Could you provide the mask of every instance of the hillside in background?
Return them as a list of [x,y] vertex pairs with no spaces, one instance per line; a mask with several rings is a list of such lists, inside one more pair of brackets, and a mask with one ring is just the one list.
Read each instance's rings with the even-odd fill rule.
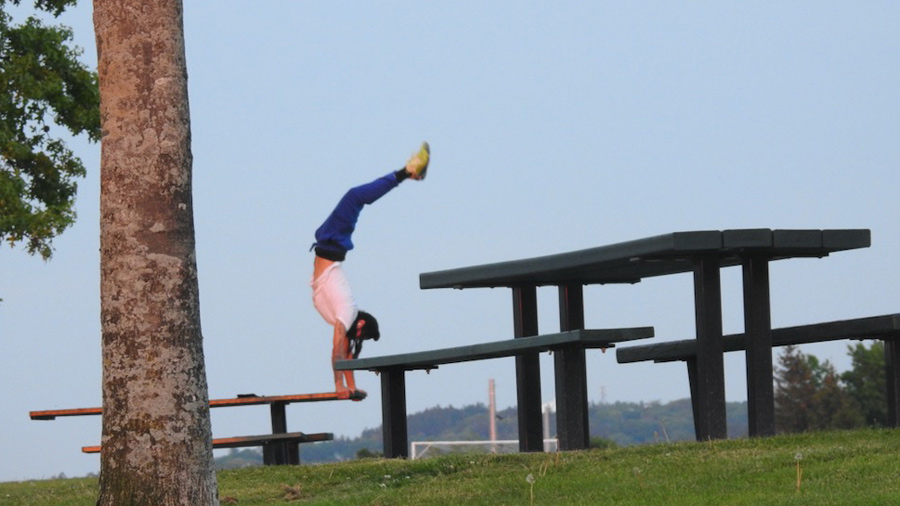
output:
[[[620,446],[628,446],[656,442],[694,441],[693,420],[690,399],[683,399],[667,403],[613,403],[591,404],[589,410],[590,435],[594,438],[598,437],[611,441]],[[408,417],[409,441],[489,440],[489,410],[484,404],[478,404],[462,407],[434,407]],[[305,463],[335,462],[355,459],[360,452],[367,455],[380,454],[382,450],[381,427],[365,430],[356,438],[338,438],[330,442],[301,445],[301,460]],[[727,422],[730,438],[745,437],[748,433],[747,410],[746,402],[727,404]],[[261,452],[256,450],[235,451],[215,460],[220,469],[262,464]],[[517,413],[514,407],[497,412],[497,438],[501,440],[517,439]],[[551,413],[549,420],[551,438],[556,432],[555,416]]]

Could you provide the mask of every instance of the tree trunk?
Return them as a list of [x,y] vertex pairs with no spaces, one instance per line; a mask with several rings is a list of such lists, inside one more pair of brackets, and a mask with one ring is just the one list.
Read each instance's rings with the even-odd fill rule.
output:
[[99,505],[218,505],[216,478],[213,465],[208,397],[201,335],[192,202],[190,128],[181,0],[94,0],[94,10],[101,102],[102,147],[101,164],[101,308],[103,355],[103,427]]

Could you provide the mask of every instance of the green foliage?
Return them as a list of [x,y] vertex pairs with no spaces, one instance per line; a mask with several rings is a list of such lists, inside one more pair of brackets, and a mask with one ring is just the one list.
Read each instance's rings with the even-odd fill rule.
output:
[[776,428],[779,433],[800,432],[811,430],[844,429],[866,426],[884,426],[887,420],[886,393],[886,373],[884,367],[884,349],[882,341],[875,341],[869,349],[862,343],[847,347],[853,363],[852,369],[839,375],[827,360],[823,365],[815,356],[803,354],[797,347],[787,346],[779,357],[779,364],[775,371]]
[[[813,414],[810,429],[847,429],[860,427],[864,424],[864,420],[860,412],[859,405],[845,389],[841,388],[838,375],[833,367],[829,367],[826,374],[813,398]],[[886,405],[886,397],[882,397],[881,401],[882,405]]]
[[[484,455],[449,455],[421,461],[369,459],[333,464],[252,468],[218,473],[220,503],[247,506],[270,504],[343,505],[375,504],[400,506],[433,505],[501,506],[529,504],[533,484],[534,505],[583,505],[610,504],[632,506],[719,504],[744,505],[798,505],[821,504],[862,505],[895,504],[900,492],[900,483],[895,478],[900,471],[900,431],[864,429],[851,431],[826,432],[698,443],[656,444],[613,449],[548,454]],[[97,479],[81,479],[0,484],[0,505],[40,504],[47,506],[95,504]],[[802,468],[802,484],[797,488],[797,467]]]
[[618,444],[611,440],[604,438],[595,436],[590,438],[589,448],[594,449],[609,449],[618,448]]
[[[74,223],[75,217],[74,205],[77,188],[76,179],[85,176],[85,169],[81,162],[60,138],[51,135],[53,125],[64,127],[73,135],[86,134],[91,141],[100,139],[99,96],[97,76],[78,61],[81,49],[70,46],[72,31],[64,26],[47,26],[35,17],[29,17],[23,24],[13,25],[11,16],[6,12],[6,0],[0,0],[0,239],[14,245],[23,241],[29,254],[39,253],[45,260],[52,256],[52,239]],[[68,6],[75,4],[75,0],[37,0],[34,7],[57,16]]]
[[374,452],[366,448],[364,448],[357,451],[356,456],[357,459],[378,458],[382,458],[384,455],[380,452]]
[[[619,402],[608,404],[592,404],[589,409],[590,434],[611,440],[621,446],[660,442],[693,441],[695,437],[692,408],[689,398],[666,403],[654,402],[647,403]],[[746,403],[727,403],[728,423],[729,437],[738,437],[747,435]]]
[[791,433],[802,432],[810,429],[814,411],[814,398],[819,386],[819,379],[822,375],[818,361],[814,356],[805,355],[796,347],[787,345],[779,358],[779,363],[775,371],[775,386],[776,428],[779,433]]
[[[50,13],[55,17],[60,15],[67,7],[76,5],[77,0],[36,0],[34,3],[36,9]],[[21,0],[11,0],[10,3],[17,6],[21,4]],[[0,0],[0,9],[4,8],[5,0]]]
[[263,458],[262,453],[257,449],[231,449],[228,455],[220,457],[214,458],[215,469],[219,471],[229,469],[238,469],[248,467],[259,466],[263,464]]
[[865,424],[876,426],[885,426],[887,421],[886,392],[886,374],[884,358],[884,342],[876,341],[867,349],[861,342],[847,347],[852,361],[852,369],[841,374],[840,378],[850,396],[857,400],[860,412]]

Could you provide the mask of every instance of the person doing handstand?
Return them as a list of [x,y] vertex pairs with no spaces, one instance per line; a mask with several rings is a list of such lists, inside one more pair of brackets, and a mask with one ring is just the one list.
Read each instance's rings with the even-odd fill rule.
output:
[[[372,204],[406,179],[424,180],[430,157],[430,147],[424,142],[418,152],[414,153],[402,169],[392,172],[369,183],[352,188],[345,194],[325,221],[315,232],[316,241],[310,249],[315,251],[314,268],[311,283],[314,306],[326,322],[333,327],[332,367],[339,360],[346,360],[358,357],[364,339],[378,340],[380,336],[377,320],[370,314],[358,309],[342,266],[346,253],[355,247],[350,239],[364,205]],[[334,371],[335,389],[340,398],[363,399],[367,393],[357,389],[353,371]]]

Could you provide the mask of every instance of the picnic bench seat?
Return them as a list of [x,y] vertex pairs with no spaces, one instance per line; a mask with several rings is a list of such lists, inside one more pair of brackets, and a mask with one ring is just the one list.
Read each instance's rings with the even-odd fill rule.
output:
[[[298,439],[300,433],[287,433],[286,405],[294,403],[346,400],[361,400],[332,392],[324,393],[300,394],[269,396],[262,396],[254,394],[242,394],[232,398],[209,400],[210,408],[262,405],[269,405],[272,424],[272,434],[267,436],[248,436],[236,438],[213,439],[214,447],[217,441],[221,444],[237,444],[243,440],[243,446],[262,446],[264,450],[264,464],[269,465],[300,464],[298,443],[315,441],[302,441]],[[53,420],[58,417],[102,415],[102,407],[63,409],[33,411],[29,412],[31,420]],[[258,439],[267,437],[269,441]],[[219,446],[226,449],[231,446]],[[88,446],[83,448],[100,448]],[[317,438],[325,436],[316,435]],[[306,437],[312,437],[307,433]]]
[[[343,400],[337,393],[331,392],[321,393],[285,395],[275,396],[260,396],[253,394],[240,394],[234,398],[210,400],[210,408],[258,405],[268,404],[274,407],[278,406],[282,408],[288,404],[304,402]],[[58,417],[92,415],[102,415],[102,408],[98,407],[86,408],[64,409],[32,411],[28,414],[32,420],[53,420]]]
[[[336,361],[335,370],[368,370],[378,373],[381,378],[384,453],[387,458],[409,457],[407,423],[405,372],[415,370],[431,370],[445,364],[518,356],[529,353],[578,349],[607,348],[614,347],[615,343],[653,337],[654,331],[652,327],[617,329],[581,329],[551,334],[533,336],[448,348],[350,360]],[[581,411],[586,412],[587,406],[574,406],[569,407],[572,416],[581,416]],[[557,376],[566,373],[556,370]]]
[[[249,447],[262,447],[264,463],[274,459],[274,455],[283,447],[293,448],[302,443],[330,441],[334,439],[333,433],[319,433],[309,434],[301,432],[222,438],[214,438],[212,441],[214,449]],[[99,453],[103,447],[98,445],[82,447],[82,453]]]
[[[900,352],[896,343],[900,336],[900,313],[878,316],[827,322],[781,328],[771,330],[771,338],[772,346],[782,346],[808,344],[848,339],[853,340],[882,339],[885,343],[885,359],[887,375],[887,396],[889,424],[895,427],[900,426],[900,415],[897,410],[900,403]],[[697,390],[696,363],[698,344],[696,339],[682,340],[618,348],[616,354],[618,363],[632,363],[644,361],[664,362],[683,361],[687,364],[692,403],[696,421],[699,417],[696,395]],[[748,339],[744,332],[723,336],[722,343],[725,352],[746,351]],[[767,392],[770,398],[774,399],[772,392]]]

